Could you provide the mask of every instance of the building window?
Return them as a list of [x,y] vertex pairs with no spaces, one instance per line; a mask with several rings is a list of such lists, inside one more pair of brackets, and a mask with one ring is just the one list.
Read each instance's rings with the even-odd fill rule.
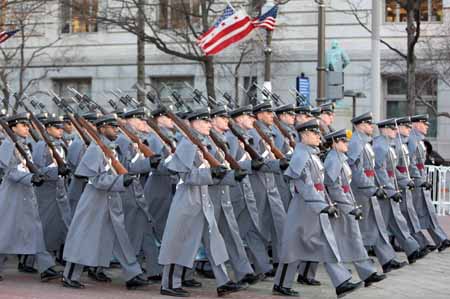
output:
[[7,24],[7,10],[8,0],[0,0],[0,31],[4,31]]
[[176,105],[171,98],[173,91],[180,95],[182,100],[187,103],[191,106],[193,105],[193,91],[185,84],[187,83],[192,86],[194,86],[194,76],[172,77],[151,77],[152,86],[156,88],[162,101],[167,104]]
[[[408,115],[408,102],[406,101],[407,87],[405,79],[400,77],[388,77],[386,80],[386,114],[387,118],[396,117],[400,117]],[[430,104],[435,108],[437,108],[437,79],[435,76],[425,75],[417,75],[416,79],[418,87],[418,92],[423,100]],[[430,127],[428,133],[428,137],[437,137],[437,118],[429,108],[421,101],[417,99],[416,102],[416,114],[424,114],[428,113],[430,116]]]
[[199,22],[200,18],[200,0],[159,0],[159,27],[162,29],[181,29],[186,28],[189,23],[191,24]]
[[65,33],[97,32],[98,27],[97,24],[98,0],[61,0],[61,13],[62,25],[61,32]]
[[[443,7],[442,0],[420,0],[420,15],[421,21],[428,22],[442,22],[443,18]],[[385,21],[390,23],[407,22],[407,10],[400,5],[398,0],[385,0]],[[402,1],[402,3],[406,3],[408,1]]]
[[[75,96],[70,92],[68,88],[73,88],[81,93],[91,97],[91,82],[92,82],[91,78],[54,78],[52,80],[54,89],[56,93],[61,97],[70,101],[71,98]],[[74,105],[74,107],[81,108]]]

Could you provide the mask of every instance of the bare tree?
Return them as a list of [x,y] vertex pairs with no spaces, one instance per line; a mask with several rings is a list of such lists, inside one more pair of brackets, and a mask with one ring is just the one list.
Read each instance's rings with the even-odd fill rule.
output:
[[[385,40],[381,39],[381,43],[400,57],[406,62],[406,76],[407,90],[408,112],[410,114],[414,114],[416,110],[416,99],[420,99],[417,94],[416,77],[417,60],[416,53],[416,47],[421,36],[421,13],[420,8],[421,0],[395,0],[395,1],[399,7],[405,10],[407,15],[405,28],[407,35],[406,53],[395,47]],[[358,6],[361,1],[353,0],[346,0],[350,7],[353,14],[360,25],[370,33],[372,32],[362,19],[361,13]]]
[[[7,2],[7,5],[3,6],[1,12],[7,21],[3,26],[12,29],[18,29],[19,31],[15,36],[11,38],[0,47],[0,62],[2,66],[0,69],[0,87],[4,100],[3,106],[7,110],[11,95],[7,86],[13,79],[17,86],[16,96],[20,99],[29,88],[40,81],[46,78],[53,65],[59,64],[67,58],[65,54],[67,50],[59,55],[50,55],[48,50],[62,39],[59,35],[55,39],[47,40],[43,37],[43,33],[40,27],[39,18],[48,13],[47,0],[25,0]],[[34,63],[40,60],[46,60],[50,62],[50,66],[44,69],[39,75],[32,76],[30,70]],[[16,101],[13,106],[13,111],[17,110],[19,103]],[[32,43],[33,47],[29,47]]]

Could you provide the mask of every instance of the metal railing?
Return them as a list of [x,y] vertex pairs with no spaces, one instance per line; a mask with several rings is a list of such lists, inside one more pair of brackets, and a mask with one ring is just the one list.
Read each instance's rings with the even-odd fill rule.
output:
[[428,180],[433,184],[432,195],[431,193],[433,205],[437,208],[436,209],[437,214],[442,216],[445,215],[450,215],[450,166],[442,166],[426,165]]

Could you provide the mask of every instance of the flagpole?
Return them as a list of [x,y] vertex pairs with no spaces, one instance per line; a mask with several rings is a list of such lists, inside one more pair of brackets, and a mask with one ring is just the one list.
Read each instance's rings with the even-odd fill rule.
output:
[[[265,57],[264,64],[264,81],[263,85],[267,90],[271,92],[272,90],[271,77],[271,73],[272,67],[271,69],[272,57],[272,50],[271,46],[272,42],[272,31],[268,30],[266,30],[266,40],[264,52]],[[273,1],[270,0],[266,2],[262,9],[266,8],[264,12],[265,13],[269,11],[274,5]],[[263,11],[261,11],[261,16],[263,13]],[[266,100],[268,99],[266,96]]]

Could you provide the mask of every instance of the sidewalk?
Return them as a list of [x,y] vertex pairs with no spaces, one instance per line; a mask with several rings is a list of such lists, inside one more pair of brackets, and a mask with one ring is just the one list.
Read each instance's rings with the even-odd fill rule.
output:
[[[103,284],[94,282],[84,275],[82,281],[87,287],[83,290],[75,290],[63,288],[59,282],[41,283],[38,275],[30,275],[18,273],[16,269],[16,259],[12,257],[3,273],[4,281],[0,282],[0,299],[85,299],[90,298],[103,299],[120,299],[125,298],[129,299],[170,298],[159,294],[159,285],[153,285],[141,290],[133,291],[127,291],[120,277],[120,269],[107,270],[114,279],[112,284]],[[415,264],[389,274],[387,279],[380,283],[367,288],[363,288],[344,298],[374,299],[393,298],[421,298],[445,299],[450,298],[450,249],[442,253],[435,252]],[[321,287],[307,287],[295,284],[294,288],[300,291],[301,298],[336,298],[330,282],[324,270],[320,268],[317,278],[323,282]],[[267,280],[249,288],[245,291],[227,296],[227,298],[243,299],[258,298],[283,298],[271,295],[272,280]],[[192,298],[216,298],[214,280],[202,280],[204,288],[192,290]],[[439,219],[449,234],[450,232],[450,216]],[[406,260],[405,256],[401,254],[400,259]]]

